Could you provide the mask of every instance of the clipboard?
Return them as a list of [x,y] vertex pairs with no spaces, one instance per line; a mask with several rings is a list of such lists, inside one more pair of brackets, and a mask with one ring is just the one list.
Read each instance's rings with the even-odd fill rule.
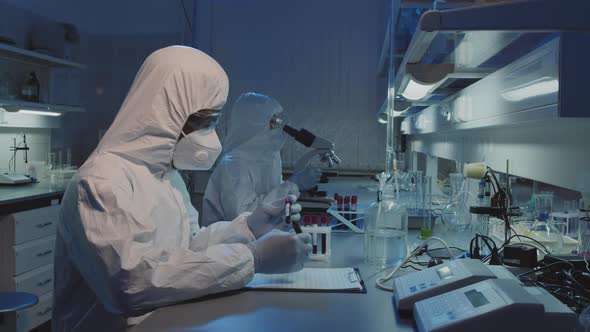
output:
[[358,268],[327,268],[323,269],[317,268],[304,268],[303,270],[292,273],[271,275],[263,274],[256,274],[252,281],[246,285],[245,289],[268,291],[299,292],[343,293],[361,293],[366,294],[367,290]]

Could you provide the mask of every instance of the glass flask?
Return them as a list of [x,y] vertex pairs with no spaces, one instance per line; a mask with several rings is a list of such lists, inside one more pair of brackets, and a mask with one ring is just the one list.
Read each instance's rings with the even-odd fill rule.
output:
[[384,186],[381,199],[373,203],[365,212],[366,220],[365,246],[366,258],[369,264],[381,267],[399,264],[406,258],[407,250],[408,214],[406,207],[394,198],[394,190],[393,185],[389,184]]
[[559,252],[563,246],[563,236],[560,230],[556,227],[554,222],[550,217],[552,212],[553,200],[553,194],[548,192],[543,192],[534,196],[535,208],[535,220],[529,231],[535,239],[542,243],[547,249],[553,253]]
[[443,223],[447,228],[448,230],[453,231],[462,232],[470,227],[472,216],[469,210],[470,196],[467,186],[467,182],[462,173],[451,173],[449,175],[451,187],[451,201],[443,210],[441,218]]

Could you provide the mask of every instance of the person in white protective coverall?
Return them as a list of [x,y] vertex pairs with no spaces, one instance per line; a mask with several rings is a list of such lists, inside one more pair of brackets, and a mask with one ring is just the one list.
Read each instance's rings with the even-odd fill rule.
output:
[[288,194],[299,195],[299,191],[306,191],[316,186],[321,177],[321,169],[313,167],[307,167],[293,174],[287,181],[283,182],[282,177],[282,164],[280,151],[286,141],[287,135],[282,129],[282,121],[283,107],[273,98],[265,95],[254,93],[245,93],[239,97],[228,114],[227,134],[224,143],[224,155],[216,167],[209,180],[204,197],[203,206],[202,225],[207,226],[220,220],[231,220],[245,211],[253,211],[261,203],[275,200]]
[[[311,249],[309,235],[283,232],[275,229],[284,225],[285,198],[263,205],[251,213],[242,214],[230,222],[219,222],[207,228],[198,228],[197,212],[191,205],[188,193],[177,169],[201,170],[210,168],[219,154],[221,147],[213,126],[226,99],[228,91],[228,79],[222,68],[209,56],[193,48],[174,46],[159,50],[150,55],[141,67],[117,116],[97,148],[72,179],[65,192],[57,233],[55,259],[55,282],[53,316],[53,331],[124,331],[127,327],[127,319],[145,314],[158,307],[214,293],[241,288],[250,281],[255,273],[283,273],[300,270]],[[292,213],[298,220],[300,205],[292,204]]]

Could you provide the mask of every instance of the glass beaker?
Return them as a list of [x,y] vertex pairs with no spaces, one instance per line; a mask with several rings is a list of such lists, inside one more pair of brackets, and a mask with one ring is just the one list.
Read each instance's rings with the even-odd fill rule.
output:
[[467,182],[462,173],[451,173],[449,175],[451,187],[451,201],[443,210],[441,217],[443,224],[451,231],[461,232],[469,228],[471,224],[471,214],[469,210],[470,198],[470,194],[468,190]]
[[66,161],[64,167],[64,169],[70,169],[72,165],[71,154],[71,150],[72,149],[68,148],[66,150]]
[[406,207],[394,199],[394,189],[392,185],[386,185],[383,189],[382,200],[374,203],[369,207],[367,215],[366,241],[367,259],[370,264],[381,267],[399,264],[406,258],[407,250],[408,214]]

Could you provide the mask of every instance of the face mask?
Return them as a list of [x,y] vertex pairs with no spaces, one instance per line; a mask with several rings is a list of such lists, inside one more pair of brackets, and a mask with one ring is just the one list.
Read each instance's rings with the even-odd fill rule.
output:
[[176,144],[173,157],[173,164],[176,169],[183,170],[210,170],[215,161],[221,153],[222,147],[217,135],[214,129],[207,129],[205,130],[198,130],[187,135],[183,132],[181,132],[183,137]]
[[272,145],[272,149],[276,151],[280,151],[284,145],[287,137],[285,132],[284,131],[279,129],[280,130],[271,130],[270,135],[271,135],[270,140],[270,141]]

